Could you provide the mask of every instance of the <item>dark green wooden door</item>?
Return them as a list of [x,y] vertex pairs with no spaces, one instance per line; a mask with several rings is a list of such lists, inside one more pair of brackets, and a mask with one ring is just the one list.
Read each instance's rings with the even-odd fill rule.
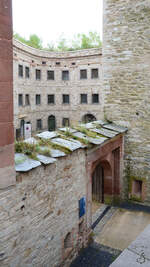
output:
[[48,117],[48,130],[51,131],[55,131],[56,127],[56,123],[55,116],[52,115]]

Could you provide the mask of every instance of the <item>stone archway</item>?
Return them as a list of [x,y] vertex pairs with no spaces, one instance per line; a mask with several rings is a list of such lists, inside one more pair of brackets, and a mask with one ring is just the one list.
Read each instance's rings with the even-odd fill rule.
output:
[[82,118],[82,122],[86,123],[94,121],[96,121],[96,117],[92,114],[85,114]]
[[56,129],[56,120],[54,115],[50,115],[48,118],[48,131],[55,131]]
[[92,200],[100,203],[107,202],[113,199],[113,183],[112,170],[111,166],[107,160],[102,160],[104,161],[96,161],[98,162],[94,163],[92,177]]

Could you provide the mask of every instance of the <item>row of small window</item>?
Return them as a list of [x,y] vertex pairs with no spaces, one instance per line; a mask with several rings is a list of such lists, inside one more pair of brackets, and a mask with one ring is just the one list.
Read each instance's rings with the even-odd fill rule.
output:
[[[91,69],[91,78],[93,79],[98,78],[99,74],[98,72],[98,68],[95,68]],[[53,80],[55,79],[55,75],[53,70],[47,70],[47,80]],[[81,70],[80,71],[80,79],[87,79],[87,69],[83,69]],[[62,80],[69,80],[69,71],[67,70],[63,70],[62,73]],[[18,65],[18,73],[19,77],[23,77],[24,76],[23,69],[23,65]],[[41,71],[40,69],[36,69],[35,72],[35,76],[36,80],[41,80]],[[25,78],[30,78],[30,71],[29,67],[26,66],[25,69]]]
[[[55,95],[53,94],[49,94],[51,95],[47,95],[47,104],[55,104]],[[80,94],[80,103],[83,104],[87,104],[88,102],[88,98],[87,94]],[[68,94],[63,94],[62,97],[62,103],[65,104],[69,104],[70,102],[70,95]],[[95,104],[99,103],[99,94],[92,94],[92,103]],[[36,94],[35,97],[35,103],[36,105],[40,105],[41,103],[41,96],[40,94]],[[18,97],[18,104],[19,106],[23,106],[23,94],[19,94]],[[31,95],[27,94],[25,96],[25,106],[29,106],[30,104],[30,96]]]
[[[36,130],[38,131],[43,129],[42,120],[43,119],[37,119],[36,124]],[[62,126],[66,127],[69,126],[70,126],[70,119],[68,118],[63,118],[62,121]]]

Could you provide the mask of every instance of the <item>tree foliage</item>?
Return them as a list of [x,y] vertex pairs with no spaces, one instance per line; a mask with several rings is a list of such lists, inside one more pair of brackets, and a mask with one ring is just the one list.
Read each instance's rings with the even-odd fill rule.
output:
[[14,38],[32,47],[45,50],[52,51],[72,51],[76,50],[94,48],[98,48],[102,45],[99,34],[96,32],[89,32],[88,34],[80,33],[74,36],[72,40],[68,40],[64,35],[61,35],[56,43],[51,42],[47,44],[47,48],[42,45],[42,41],[40,37],[39,37],[35,34],[30,35],[29,39],[25,39],[25,38],[21,36],[17,33],[14,34]]
[[29,46],[39,49],[43,49],[42,42],[41,38],[39,37],[35,34],[30,35],[29,38],[30,39],[27,39],[21,36],[20,34],[16,33],[14,34],[14,38],[18,40],[23,43],[27,44]]

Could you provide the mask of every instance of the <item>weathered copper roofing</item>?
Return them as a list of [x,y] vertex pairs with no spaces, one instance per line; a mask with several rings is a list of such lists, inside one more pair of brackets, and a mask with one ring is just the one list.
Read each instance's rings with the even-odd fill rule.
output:
[[[96,121],[85,124],[82,124],[77,127],[71,128],[59,128],[57,131],[53,132],[46,131],[36,135],[36,136],[25,140],[26,143],[31,144],[38,145],[40,140],[44,140],[49,141],[53,144],[57,146],[56,149],[53,147],[49,148],[48,146],[44,145],[39,145],[41,150],[41,151],[45,149],[49,150],[50,156],[38,154],[36,160],[32,159],[28,156],[21,153],[15,153],[15,166],[17,172],[26,172],[43,164],[45,165],[53,163],[57,160],[55,159],[60,157],[67,156],[67,154],[61,148],[64,148],[71,152],[80,148],[86,148],[89,144],[94,145],[100,145],[120,134],[126,132],[127,128],[103,121],[99,120],[101,121]],[[92,136],[92,132],[93,134],[95,136]],[[60,145],[60,149],[59,148]]]

